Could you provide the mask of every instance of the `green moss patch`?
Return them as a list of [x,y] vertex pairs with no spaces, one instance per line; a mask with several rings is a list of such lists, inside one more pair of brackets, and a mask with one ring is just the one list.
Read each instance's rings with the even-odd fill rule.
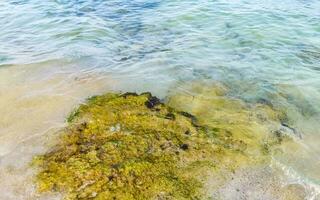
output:
[[[116,94],[109,94],[90,98],[86,104],[82,105],[68,117],[69,127],[64,130],[57,145],[47,153],[36,158],[34,162],[40,169],[36,181],[40,192],[55,191],[66,193],[66,199],[194,199],[201,199],[200,189],[202,185],[201,181],[192,175],[192,171],[211,168],[214,166],[209,157],[216,149],[207,139],[207,135],[197,129],[193,118],[185,113],[181,113],[163,104],[149,93],[139,95],[133,94],[120,95]],[[199,154],[204,155],[200,160]]]
[[[221,167],[222,163],[230,163],[224,166],[233,170],[244,160],[251,159],[245,154],[247,147],[251,144],[241,140],[240,136],[223,129],[223,126],[200,124],[196,117],[186,112],[178,111],[160,102],[158,98],[154,97],[149,93],[138,95],[134,93],[118,94],[109,93],[101,96],[92,97],[71,114],[68,118],[69,126],[62,131],[60,139],[52,149],[43,155],[36,157],[33,163],[38,167],[39,171],[36,177],[36,182],[39,192],[60,192],[65,194],[65,199],[159,199],[205,199],[206,195],[203,188],[207,172],[214,173]],[[262,154],[270,149],[270,144],[260,144]]]

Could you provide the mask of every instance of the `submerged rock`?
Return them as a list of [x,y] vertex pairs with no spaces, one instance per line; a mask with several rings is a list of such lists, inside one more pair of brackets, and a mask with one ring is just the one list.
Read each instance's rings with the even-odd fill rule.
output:
[[[94,97],[88,100],[87,104],[81,105],[68,119],[70,125],[64,130],[57,145],[47,153],[36,158],[34,162],[40,169],[36,181],[40,192],[51,191],[57,191],[65,193],[66,199],[192,199],[200,199],[201,195],[201,183],[196,177],[192,175],[192,171],[200,171],[206,167],[212,167],[214,163],[207,162],[217,149],[208,142],[205,134],[197,130],[190,119],[163,104],[155,97],[147,93],[140,95],[132,93],[126,93],[125,95],[109,94]],[[206,156],[198,158],[197,154],[205,154]],[[186,136],[186,132],[191,133]]]
[[[219,169],[223,168],[231,171],[245,163],[257,163],[258,161],[247,153],[248,148],[251,152],[253,146],[265,156],[265,144],[269,149],[275,142],[256,142],[245,133],[243,138],[238,131],[233,132],[235,126],[231,124],[230,130],[223,124],[204,123],[194,115],[184,111],[177,110],[163,103],[157,98],[148,93],[143,93],[139,95],[135,93],[117,94],[110,93],[100,96],[92,97],[71,114],[68,119],[69,126],[62,131],[60,139],[52,149],[43,155],[36,157],[33,163],[40,169],[36,177],[36,182],[39,192],[60,192],[64,194],[66,199],[204,199],[208,197],[204,187],[206,179],[206,174],[218,174]],[[243,128],[245,124],[238,124]]]

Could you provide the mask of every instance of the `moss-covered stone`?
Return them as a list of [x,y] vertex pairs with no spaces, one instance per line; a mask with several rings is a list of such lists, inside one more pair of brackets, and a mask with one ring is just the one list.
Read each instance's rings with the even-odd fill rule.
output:
[[[219,146],[223,146],[225,151],[232,154],[236,151],[242,152],[243,157],[233,155],[232,166],[237,167],[246,163],[251,165],[255,162],[264,162],[269,160],[272,149],[278,147],[281,143],[291,139],[286,134],[281,132],[281,121],[286,113],[277,110],[268,105],[260,103],[254,104],[248,104],[238,99],[227,97],[228,89],[220,84],[214,84],[210,85],[201,83],[193,83],[184,85],[185,89],[188,93],[180,93],[170,94],[166,104],[179,110],[183,110],[196,116],[198,121],[206,131],[215,136],[214,143]],[[190,92],[193,96],[189,95]],[[221,160],[226,160],[226,158]]]
[[[246,153],[247,149],[256,146],[262,155],[267,154],[274,142],[254,144],[253,139],[246,135],[243,139],[233,126],[226,128],[226,123],[207,123],[186,112],[174,110],[149,93],[138,95],[134,93],[118,94],[109,93],[104,95],[90,98],[87,103],[82,105],[68,117],[69,126],[61,132],[61,137],[55,146],[48,152],[34,159],[34,163],[39,169],[36,179],[39,192],[57,191],[65,194],[65,199],[119,199],[123,200],[130,199],[206,199],[206,194],[203,189],[206,172],[215,173],[223,166],[232,170],[251,159]],[[174,100],[182,100],[188,102],[186,98],[181,97]],[[239,105],[235,104],[236,108],[240,110]],[[222,106],[227,103],[220,101]]]
[[[37,176],[38,191],[57,191],[66,193],[66,199],[87,199],[91,198],[98,199],[201,199],[201,182],[191,174],[192,170],[213,166],[211,162],[207,163],[210,155],[214,154],[215,148],[206,139],[206,135],[195,127],[192,120],[160,102],[157,98],[148,93],[140,95],[128,94],[123,95],[115,94],[109,94],[90,98],[86,104],[82,105],[68,117],[69,127],[64,130],[58,143],[51,151],[35,159],[35,164],[41,168]],[[208,156],[200,159],[197,154],[202,154]],[[195,168],[193,165],[198,162],[199,167]]]

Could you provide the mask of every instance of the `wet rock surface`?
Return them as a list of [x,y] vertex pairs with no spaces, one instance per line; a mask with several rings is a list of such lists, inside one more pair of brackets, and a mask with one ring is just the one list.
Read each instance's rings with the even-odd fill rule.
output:
[[[212,167],[214,163],[210,157],[219,150],[211,143],[207,141],[205,134],[197,130],[190,119],[161,103],[159,99],[148,93],[140,95],[133,93],[127,93],[122,95],[116,94],[108,94],[101,96],[92,97],[86,104],[82,105],[68,117],[69,127],[62,131],[60,141],[47,153],[34,159],[34,163],[40,169],[36,179],[39,192],[56,191],[64,193],[66,199],[202,199],[201,189],[202,182],[192,175],[193,171],[201,172],[202,169]],[[206,155],[200,158],[196,156],[199,152]]]
[[[114,93],[108,93],[101,96],[94,96],[72,113],[68,118],[69,125],[61,131],[61,137],[55,146],[46,153],[35,158],[32,164],[39,169],[35,180],[39,192],[58,192],[64,194],[66,199],[209,199],[212,191],[206,191],[207,174],[222,178],[221,169],[232,172],[241,166],[260,164],[268,160],[268,154],[274,146],[281,143],[276,134],[270,135],[270,138],[262,140],[252,138],[247,132],[235,131],[234,126],[229,123],[229,127],[222,123],[209,123],[191,113],[167,105],[149,93],[143,93],[139,95],[135,93],[118,94]],[[240,121],[238,128],[246,127],[251,131],[251,127]],[[181,96],[182,102],[188,103],[188,99]],[[211,118],[202,113],[201,116]],[[251,154],[254,149],[256,156]],[[223,122],[228,124],[229,120]]]

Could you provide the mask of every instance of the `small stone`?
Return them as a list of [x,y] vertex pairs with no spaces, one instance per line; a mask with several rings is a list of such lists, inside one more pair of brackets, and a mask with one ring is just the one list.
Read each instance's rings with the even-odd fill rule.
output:
[[160,104],[160,99],[159,99],[156,97],[153,96],[149,98],[145,103],[146,107],[150,109],[154,107],[159,104]]
[[180,145],[180,148],[183,150],[188,150],[189,149],[189,145],[187,144],[184,144]]

